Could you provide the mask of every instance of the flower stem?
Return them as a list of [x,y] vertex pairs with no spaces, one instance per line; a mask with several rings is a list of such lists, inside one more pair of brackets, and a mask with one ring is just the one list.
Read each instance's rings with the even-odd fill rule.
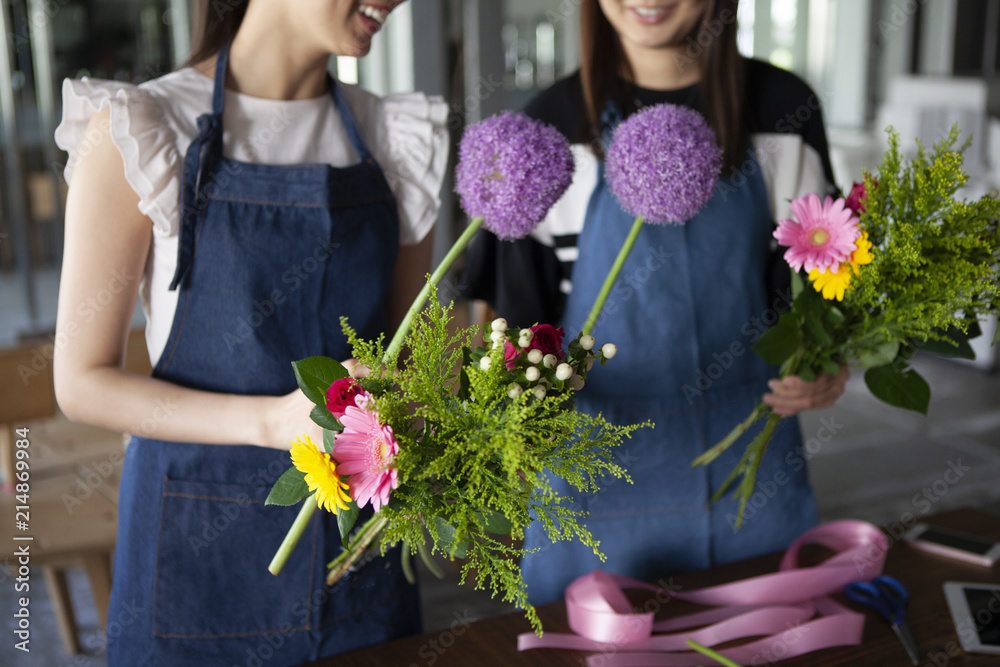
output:
[[471,221],[465,230],[455,242],[415,299],[404,318],[397,329],[384,354],[383,359],[386,363],[397,357],[414,318],[422,309],[428,297],[431,287],[439,284],[441,280],[447,273],[483,224],[484,217],[477,217]]
[[689,647],[706,656],[727,667],[740,667],[739,665],[718,653],[690,639],[686,642]]
[[624,264],[634,245],[643,224],[642,216],[636,218],[630,231],[611,268],[593,305],[582,330],[582,334],[590,334],[602,310],[606,300]]
[[763,403],[758,403],[748,417],[742,422],[732,429],[732,431],[715,445],[697,458],[692,463],[692,467],[707,465],[716,459],[742,436],[753,424],[770,411],[769,407]]
[[418,552],[426,567],[439,579],[444,579],[446,575],[444,572],[433,559],[427,549],[426,543],[420,543],[418,546]]
[[296,518],[267,569],[274,575],[280,574],[288,558],[300,539],[304,530],[317,508],[317,502],[315,494],[311,494],[305,501]]
[[332,561],[328,565],[328,572],[326,580],[327,585],[331,585],[340,579],[358,560],[374,539],[388,524],[388,520],[380,514],[376,514],[366,522],[350,541],[346,549]]

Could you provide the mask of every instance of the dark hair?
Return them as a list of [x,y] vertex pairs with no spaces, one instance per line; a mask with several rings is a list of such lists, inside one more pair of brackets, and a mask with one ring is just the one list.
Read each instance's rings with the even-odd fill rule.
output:
[[[745,114],[744,81],[744,62],[738,51],[736,39],[737,32],[736,15],[738,0],[708,0],[704,17],[699,25],[684,41],[687,45],[682,56],[695,62],[701,74],[699,90],[705,114],[723,150],[725,166],[732,167],[739,163],[747,146],[748,129]],[[600,155],[603,148],[598,140],[601,114],[608,100],[616,102],[624,110],[631,109],[633,73],[617,34],[599,6],[598,0],[583,0],[581,7],[581,77],[586,115],[585,137]]]
[[193,66],[217,54],[224,44],[232,40],[240,26],[245,15],[249,0],[199,0],[196,4],[193,34],[194,35],[191,54],[183,66]]

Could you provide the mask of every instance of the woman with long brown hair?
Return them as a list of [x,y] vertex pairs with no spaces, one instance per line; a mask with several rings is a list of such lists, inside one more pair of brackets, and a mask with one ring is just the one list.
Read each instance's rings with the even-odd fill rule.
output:
[[[64,115],[56,140],[69,153],[66,245],[57,317],[61,341],[54,372],[59,403],[69,418],[131,433],[121,480],[118,536],[107,642],[110,665],[295,665],[420,630],[417,590],[404,580],[396,558],[375,556],[332,588],[325,587],[325,565],[341,548],[336,518],[326,513],[313,519],[284,571],[275,578],[266,569],[297,509],[263,506],[270,487],[289,465],[289,442],[304,433],[321,443],[320,429],[309,420],[310,404],[298,390],[290,362],[317,354],[345,360],[349,350],[338,319],[345,314],[363,337],[376,336],[400,321],[429,267],[430,236],[447,158],[446,105],[418,94],[377,97],[328,77],[331,54],[360,57],[399,0],[228,0],[202,3],[202,29],[189,66],[139,86],[84,79],[64,82]],[[123,347],[138,295],[145,311],[153,377],[132,376],[122,369]]]
[[742,58],[737,49],[736,0],[584,0],[581,4],[581,69],[533,99],[526,113],[558,127],[572,141],[578,166],[572,186],[532,236],[514,244],[479,238],[468,277],[468,295],[486,299],[510,322],[524,327],[539,321],[560,322],[570,336],[579,331],[632,222],[609,190],[604,177],[603,153],[616,125],[638,109],[665,102],[697,109],[707,118],[723,151],[725,167],[713,199],[694,217],[681,226],[645,225],[592,333],[598,341],[618,344],[615,361],[592,372],[578,397],[580,409],[601,413],[612,423],[655,422],[655,428],[639,430],[619,453],[635,484],[619,481],[587,497],[576,497],[576,508],[589,511],[588,525],[608,559],[602,563],[589,550],[567,542],[549,543],[543,529],[527,531],[526,547],[538,549],[522,563],[532,602],[541,603],[557,598],[571,579],[597,568],[649,580],[780,549],[817,521],[797,419],[784,420],[767,452],[743,528],[735,529],[736,503],[709,501],[737,462],[748,439],[741,440],[708,468],[691,469],[691,462],[744,418],[760,395],[781,416],[831,405],[842,392],[847,373],[806,382],[798,378],[775,381],[776,372],[749,349],[790,302],[787,267],[781,268],[771,241],[775,220],[789,217],[788,200],[809,192],[830,192],[833,183],[819,103],[814,93],[798,78],[763,62]]

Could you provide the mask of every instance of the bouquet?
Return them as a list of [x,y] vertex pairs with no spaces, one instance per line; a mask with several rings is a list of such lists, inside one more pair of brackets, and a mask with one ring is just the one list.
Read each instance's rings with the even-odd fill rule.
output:
[[[752,348],[766,361],[780,366],[780,377],[796,374],[808,381],[823,373],[836,374],[842,365],[855,364],[865,369],[865,383],[875,397],[891,405],[926,414],[930,396],[929,384],[908,364],[916,350],[957,357],[975,358],[968,339],[980,334],[978,318],[1000,311],[1000,237],[998,233],[1000,201],[989,196],[968,203],[955,196],[967,178],[961,166],[964,147],[956,148],[959,132],[955,126],[948,137],[928,152],[921,144],[914,160],[902,159],[898,134],[888,128],[889,144],[875,175],[865,173],[863,183],[856,183],[846,198],[822,200],[811,193],[790,203],[795,219],[782,220],[773,236],[787,249],[784,256],[791,269],[793,304]],[[693,464],[707,465],[761,419],[766,420],[716,498],[742,474],[736,494],[740,501],[738,528],[768,442],[781,418],[761,402],[743,422]]]
[[[574,169],[568,143],[557,131],[522,115],[507,113],[468,128],[460,147],[457,188],[472,222],[433,274],[389,344],[360,339],[345,319],[341,322],[356,359],[370,370],[368,377],[354,380],[337,360],[315,356],[293,364],[300,388],[315,405],[311,418],[325,430],[322,444],[304,437],[292,444],[292,467],[275,483],[267,503],[304,506],[269,567],[277,575],[318,506],[336,514],[345,550],[329,565],[328,584],[342,577],[375,541],[382,550],[402,542],[403,568],[411,577],[409,555],[438,552],[468,560],[462,569],[462,581],[474,570],[479,587],[489,582],[492,592],[524,609],[537,633],[541,623],[529,603],[518,561],[523,552],[501,536],[520,538],[530,520],[540,521],[552,540],[579,539],[600,555],[597,542],[581,522],[585,515],[554,491],[546,475],[557,475],[582,492],[597,491],[601,477],[627,478],[627,472],[614,462],[612,449],[640,425],[618,426],[575,410],[573,393],[583,387],[592,363],[611,359],[617,350],[612,343],[595,350],[596,340],[585,331],[565,345],[563,330],[546,323],[512,330],[502,318],[492,322],[483,346],[476,327],[451,332],[449,308],[438,305],[435,287],[481,225],[506,240],[528,235],[568,186]],[[374,515],[358,527],[359,511],[370,504]]]

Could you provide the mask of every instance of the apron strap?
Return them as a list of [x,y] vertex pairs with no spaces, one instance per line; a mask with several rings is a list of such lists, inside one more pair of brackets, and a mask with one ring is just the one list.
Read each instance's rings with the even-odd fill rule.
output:
[[225,83],[231,42],[227,42],[218,52],[213,86],[212,111],[197,118],[198,133],[186,152],[182,173],[181,214],[177,263],[174,276],[169,286],[171,291],[187,285],[194,254],[195,232],[199,220],[207,205],[208,199],[204,194],[208,175],[214,161],[222,156],[223,134],[222,120],[225,100]]
[[328,75],[328,84],[330,88],[342,120],[344,126],[351,142],[363,162],[373,158],[365,143],[361,135],[359,127],[355,119],[354,113],[342,92],[340,87],[334,79]]
[[[218,52],[213,88],[212,111],[197,118],[198,133],[188,149],[184,159],[182,175],[181,216],[176,270],[169,287],[171,291],[188,286],[194,251],[197,226],[207,207],[208,199],[205,190],[209,182],[208,177],[215,162],[222,157],[223,141],[223,116],[225,100],[225,83],[231,42],[227,42]],[[350,140],[362,161],[374,165],[374,160],[362,137],[352,109],[333,78],[327,75],[328,85]]]

